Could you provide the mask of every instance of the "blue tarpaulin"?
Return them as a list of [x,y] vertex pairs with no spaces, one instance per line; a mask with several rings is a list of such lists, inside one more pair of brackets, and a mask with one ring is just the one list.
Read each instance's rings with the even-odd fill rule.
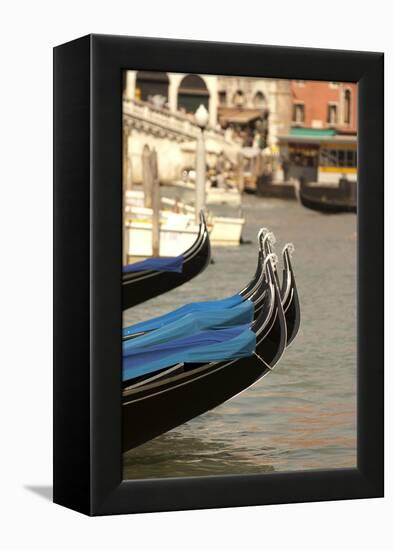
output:
[[181,254],[180,256],[167,258],[150,258],[133,264],[129,264],[123,267],[123,273],[129,273],[148,270],[182,273],[184,257]]
[[210,311],[207,313],[204,311],[200,311],[189,313],[184,316],[169,323],[156,330],[150,331],[143,335],[127,341],[123,342],[123,356],[133,353],[135,349],[155,345],[186,336],[191,336],[203,330],[212,329],[219,330],[230,326],[243,325],[248,324],[252,322],[254,314],[254,304],[247,300],[232,308]]
[[232,296],[221,300],[204,301],[187,304],[173,311],[150,320],[138,323],[123,329],[123,336],[126,336],[137,333],[157,329],[182,317],[190,313],[201,312],[208,314],[213,311],[232,308],[243,302],[244,300],[238,293]]
[[216,330],[202,330],[190,336],[175,339],[153,346],[134,348],[133,352],[123,357],[123,380],[129,380],[145,374],[152,373],[178,363],[204,363],[213,361],[230,360],[250,356],[255,349],[256,341],[256,336],[247,324]]

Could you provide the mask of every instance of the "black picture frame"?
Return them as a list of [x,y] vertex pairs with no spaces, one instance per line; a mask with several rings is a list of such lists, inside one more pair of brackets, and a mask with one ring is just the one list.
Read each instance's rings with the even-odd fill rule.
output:
[[[89,515],[96,515],[378,497],[383,496],[383,100],[383,54],[379,53],[142,38],[102,35],[89,35],[54,48],[54,502]],[[128,68],[160,71],[354,82],[358,83],[359,186],[358,191],[358,346],[357,468],[249,475],[122,481],[121,424],[121,349],[122,169],[122,70]]]

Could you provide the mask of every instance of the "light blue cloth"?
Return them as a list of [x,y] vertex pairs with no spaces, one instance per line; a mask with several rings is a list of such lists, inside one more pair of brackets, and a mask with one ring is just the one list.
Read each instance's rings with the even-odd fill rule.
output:
[[254,314],[254,304],[250,301],[245,301],[232,308],[210,311],[208,313],[201,311],[190,313],[170,323],[136,338],[123,342],[123,357],[133,353],[140,348],[152,346],[186,336],[190,337],[195,334],[203,330],[212,329],[222,329],[230,326],[245,325],[252,322]]
[[149,258],[139,262],[133,264],[129,264],[123,267],[123,273],[128,273],[149,270],[168,272],[173,272],[182,273],[184,257],[181,254],[180,256],[167,258]]
[[199,312],[204,312],[208,314],[213,311],[232,308],[236,306],[244,301],[243,297],[238,294],[234,294],[236,295],[220,300],[204,301],[187,304],[173,311],[150,320],[138,323],[123,329],[123,336],[126,336],[137,333],[157,329],[182,317],[190,313]]
[[249,356],[254,352],[256,344],[256,334],[246,325],[241,325],[218,330],[201,331],[193,335],[173,340],[150,347],[135,349],[133,354],[123,357],[123,381],[130,380],[139,376],[152,373],[179,363],[205,363],[216,361],[231,360]]

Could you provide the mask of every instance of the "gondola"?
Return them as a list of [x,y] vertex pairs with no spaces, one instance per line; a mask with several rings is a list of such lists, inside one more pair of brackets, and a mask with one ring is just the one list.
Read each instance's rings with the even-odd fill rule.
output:
[[[284,248],[282,253],[284,264],[282,283],[280,291],[281,299],[284,311],[287,328],[287,346],[292,342],[298,331],[300,323],[300,309],[297,291],[292,267],[290,257],[294,249],[293,245],[289,243]],[[262,228],[258,234],[259,249],[257,270],[252,280],[243,290],[239,292],[240,296],[253,302],[254,306],[254,320],[262,309],[267,284],[262,273],[262,265],[266,256],[274,251],[272,245],[275,241],[274,235],[265,228]],[[137,338],[151,331],[150,330],[135,332],[123,337],[123,342],[128,340]],[[157,374],[147,374],[140,377],[144,382],[148,379],[157,379]],[[276,267],[274,267],[274,273],[277,281],[277,285],[280,286]],[[170,327],[170,321],[162,324]],[[166,372],[170,374],[173,370],[169,368]],[[160,377],[167,373],[163,372],[158,376]]]
[[307,208],[328,214],[339,213],[357,213],[357,200],[351,197],[347,190],[340,187],[318,186],[309,186],[300,184],[296,186],[296,194],[300,203]]
[[[300,324],[300,309],[295,280],[291,263],[290,257],[294,249],[293,245],[289,243],[284,248],[282,253],[284,264],[282,283],[280,293],[287,326],[287,346],[292,342],[296,335]],[[274,251],[272,245],[275,241],[274,235],[265,228],[262,228],[258,234],[259,249],[258,258],[258,265],[253,279],[243,290],[239,292],[239,297],[250,300],[254,305],[254,321],[262,309],[264,302],[265,292],[267,284],[262,272],[262,265],[266,256]],[[149,330],[139,330],[123,336],[123,342],[136,339],[157,329],[154,328]],[[158,374],[153,373],[149,373],[134,379],[138,382],[156,379]],[[172,374],[173,368],[165,369],[157,377]],[[170,327],[174,319],[168,321],[165,317],[165,321],[160,326]],[[274,273],[277,281],[277,285],[280,286],[276,267],[274,267]],[[127,381],[123,384],[127,387]]]
[[263,306],[252,326],[256,336],[256,348],[253,355],[242,359],[202,364],[188,364],[174,365],[170,374],[166,371],[163,376],[133,384],[123,390],[123,451],[133,448],[162,434],[223,403],[243,391],[271,371],[284,352],[287,341],[286,324],[278,286],[273,271],[270,254],[265,260],[266,267],[264,276],[268,283],[265,291],[261,285],[256,294],[255,300],[264,292]]
[[[248,289],[247,293],[241,295],[244,301],[249,300],[253,305],[253,317],[254,323],[264,307],[269,303],[266,296],[266,290],[268,285],[266,274],[267,264],[261,248],[258,255],[259,263],[254,279],[247,285],[246,289]],[[155,379],[172,374],[173,368],[165,367],[160,373],[148,373],[132,379],[132,383],[133,387],[143,384]],[[123,343],[128,341],[137,339],[149,333],[154,333],[157,329],[138,331],[127,336],[123,337]],[[167,329],[173,322],[173,316],[169,321],[165,315],[165,322],[160,325],[161,329],[165,326]],[[131,382],[126,380],[123,383],[123,388],[127,388]],[[203,315],[208,316],[208,311],[202,311]],[[181,365],[177,365],[175,370],[178,371]],[[213,301],[209,303],[217,303]],[[272,257],[276,255],[272,254]]]
[[122,280],[122,306],[123,310],[127,309],[171,290],[185,283],[203,271],[210,262],[210,243],[206,221],[202,212],[200,215],[200,224],[198,236],[193,245],[186,251],[182,254],[182,267],[181,272],[150,270],[137,271],[129,273],[123,273]]

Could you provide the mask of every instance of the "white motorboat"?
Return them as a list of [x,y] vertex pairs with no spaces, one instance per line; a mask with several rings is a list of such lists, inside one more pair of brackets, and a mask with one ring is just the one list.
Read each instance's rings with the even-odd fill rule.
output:
[[[195,239],[198,232],[198,225],[195,220],[196,216],[194,207],[174,199],[166,197],[161,197],[160,224],[160,243],[159,252],[161,256],[173,257],[179,255],[190,246]],[[126,222],[125,226],[127,233],[125,240],[128,257],[148,257],[152,255],[152,209],[144,207],[144,194],[142,190],[134,190],[126,192]],[[208,223],[210,234],[210,241],[212,246],[238,246],[240,242],[243,226],[245,222],[244,217],[232,217],[216,216],[209,214]]]

